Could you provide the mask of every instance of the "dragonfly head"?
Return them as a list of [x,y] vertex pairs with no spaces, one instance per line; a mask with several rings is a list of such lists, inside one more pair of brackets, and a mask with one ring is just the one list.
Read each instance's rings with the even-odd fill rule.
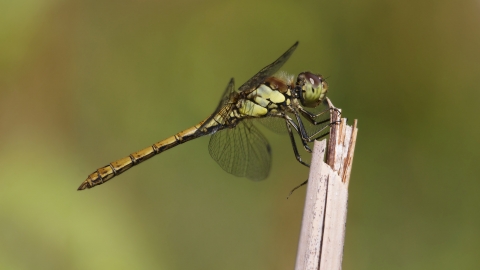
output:
[[328,85],[321,75],[317,75],[310,72],[303,72],[298,75],[296,85],[299,92],[300,90],[299,97],[301,102],[303,106],[312,108],[316,107],[325,99],[328,88]]

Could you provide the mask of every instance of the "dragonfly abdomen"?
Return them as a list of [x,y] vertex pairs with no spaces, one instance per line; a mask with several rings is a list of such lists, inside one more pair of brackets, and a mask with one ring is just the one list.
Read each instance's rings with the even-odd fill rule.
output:
[[195,126],[178,133],[168,138],[154,144],[153,145],[139,151],[133,153],[128,156],[118,160],[98,169],[87,177],[87,178],[80,186],[78,190],[88,189],[106,182],[126,171],[134,166],[139,164],[144,161],[149,159],[154,156],[187,141],[194,139],[206,134],[208,133],[197,132],[199,127],[203,122]]

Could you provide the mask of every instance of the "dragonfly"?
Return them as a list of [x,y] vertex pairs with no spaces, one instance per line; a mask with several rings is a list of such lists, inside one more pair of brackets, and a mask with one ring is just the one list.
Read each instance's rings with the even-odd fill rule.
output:
[[225,171],[236,176],[243,177],[256,181],[263,180],[268,176],[271,166],[271,148],[267,140],[254,123],[259,122],[274,131],[288,133],[295,157],[298,162],[309,167],[299,153],[295,139],[295,134],[299,135],[301,144],[306,151],[312,153],[308,143],[329,134],[324,132],[330,125],[329,112],[334,108],[326,102],[328,84],[322,76],[308,71],[299,73],[296,77],[279,71],[296,49],[299,43],[297,42],[276,60],[262,69],[236,90],[233,77],[229,82],[215,111],[207,118],[196,125],[167,138],[139,151],[133,153],[98,169],[89,175],[85,181],[79,186],[78,190],[85,190],[103,184],[133,167],[169,149],[194,139],[208,135],[212,135],[210,139],[208,148],[211,156]]

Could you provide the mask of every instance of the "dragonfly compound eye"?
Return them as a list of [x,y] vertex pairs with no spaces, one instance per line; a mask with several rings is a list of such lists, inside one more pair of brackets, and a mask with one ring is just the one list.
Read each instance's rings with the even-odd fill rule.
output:
[[316,107],[322,102],[325,97],[327,92],[328,86],[326,82],[321,75],[317,75],[310,72],[303,72],[298,75],[297,84],[302,85],[302,98],[301,100],[303,105],[307,107]]

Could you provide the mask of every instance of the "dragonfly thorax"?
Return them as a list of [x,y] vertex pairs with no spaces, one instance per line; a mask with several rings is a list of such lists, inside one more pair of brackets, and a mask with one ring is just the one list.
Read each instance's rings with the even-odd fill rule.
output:
[[328,86],[326,82],[321,75],[317,75],[310,72],[302,72],[297,76],[296,90],[301,103],[303,106],[313,108],[318,106],[325,99],[328,88]]
[[281,93],[277,90],[273,89],[265,84],[261,84],[261,85],[247,95],[243,98],[239,99],[236,105],[239,113],[245,116],[260,117],[264,116],[268,113],[270,109],[277,108],[277,104],[284,103],[286,99],[284,94]]

